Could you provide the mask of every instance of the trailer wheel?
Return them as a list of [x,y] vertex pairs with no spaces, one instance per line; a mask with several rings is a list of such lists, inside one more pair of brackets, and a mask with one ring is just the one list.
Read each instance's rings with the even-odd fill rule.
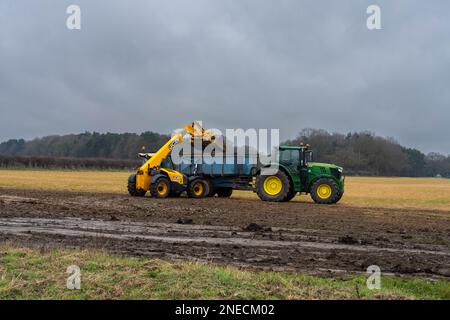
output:
[[278,171],[276,175],[261,175],[257,176],[256,181],[256,191],[260,199],[264,201],[271,201],[278,202],[285,201],[291,193],[293,188],[290,181],[289,177],[282,171]]
[[170,194],[170,181],[165,177],[159,177],[156,181],[151,184],[151,189],[150,191],[152,196],[158,198],[167,198]]
[[214,197],[216,193],[217,190],[216,189],[213,184],[211,180],[203,180],[207,183],[209,191],[207,195],[207,197]]
[[233,189],[231,188],[219,188],[218,187],[217,192],[218,197],[223,198],[227,198],[231,197],[232,193],[233,193]]
[[209,193],[209,185],[206,181],[199,178],[192,180],[189,184],[187,191],[188,197],[193,198],[205,198]]
[[333,179],[329,178],[320,178],[312,184],[311,189],[311,197],[315,203],[322,204],[332,204],[337,203],[340,199],[340,192],[337,183]]
[[145,196],[146,192],[145,190],[140,189],[136,189],[136,174],[131,174],[128,179],[128,183],[127,187],[128,191],[131,196],[140,197],[141,197]]

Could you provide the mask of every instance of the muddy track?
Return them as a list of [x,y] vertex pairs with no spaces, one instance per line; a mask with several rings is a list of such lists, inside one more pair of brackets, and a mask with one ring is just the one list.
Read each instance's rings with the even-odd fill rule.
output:
[[61,246],[99,248],[122,254],[170,259],[192,259],[216,263],[276,270],[292,270],[310,273],[353,273],[364,272],[368,265],[377,264],[385,273],[410,274],[435,277],[450,277],[450,212],[445,211],[350,207],[341,205],[323,206],[300,202],[282,203],[268,203],[256,200],[226,199],[219,198],[198,200],[184,198],[159,200],[147,198],[132,198],[127,195],[33,191],[0,189],[0,241],[10,241],[29,246],[57,247]]

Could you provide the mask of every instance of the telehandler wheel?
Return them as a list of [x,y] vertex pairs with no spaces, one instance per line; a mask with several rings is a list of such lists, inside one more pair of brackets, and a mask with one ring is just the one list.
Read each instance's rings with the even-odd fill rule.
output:
[[333,179],[329,178],[320,178],[312,184],[311,189],[311,196],[315,203],[322,204],[333,204],[339,201],[340,197],[340,192],[337,183]]
[[127,187],[128,191],[131,196],[140,197],[141,197],[145,196],[146,192],[145,190],[140,189],[136,189],[136,174],[131,174],[128,179],[128,183]]
[[233,192],[233,188],[219,188],[218,187],[217,192],[218,197],[223,198],[227,198],[231,197],[231,196]]
[[177,198],[180,197],[182,192],[178,191],[171,191],[169,195],[169,197]]
[[158,198],[167,198],[170,194],[170,181],[165,177],[159,177],[156,181],[151,184],[151,186],[150,191],[152,196]]
[[266,201],[270,201],[279,202],[284,201],[291,195],[293,187],[288,176],[282,171],[278,171],[275,175],[261,175],[257,176],[256,181],[256,190],[257,194],[261,200]]
[[196,178],[189,183],[187,190],[188,197],[193,198],[203,198],[207,197],[210,191],[209,189],[209,185],[206,181],[199,178]]

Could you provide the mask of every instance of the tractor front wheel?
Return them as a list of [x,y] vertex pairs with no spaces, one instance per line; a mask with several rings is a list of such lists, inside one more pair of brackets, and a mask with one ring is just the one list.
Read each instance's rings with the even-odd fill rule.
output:
[[154,181],[151,185],[151,189],[150,191],[152,196],[158,198],[167,198],[170,194],[170,181],[165,177],[161,177]]
[[292,195],[292,191],[293,187],[288,176],[284,172],[279,171],[274,175],[261,175],[257,176],[256,181],[256,190],[257,194],[261,200],[266,201],[271,201],[278,202],[285,201]]
[[340,192],[338,197],[336,201],[336,203],[340,201],[343,196],[343,193]]
[[337,183],[333,179],[329,178],[320,178],[312,184],[311,189],[311,197],[315,203],[322,204],[332,204],[336,203],[340,200],[341,194],[338,187]]

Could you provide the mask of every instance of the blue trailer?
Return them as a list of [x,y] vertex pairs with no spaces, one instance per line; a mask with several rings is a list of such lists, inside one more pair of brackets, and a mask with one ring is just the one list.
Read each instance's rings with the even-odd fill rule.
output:
[[253,179],[256,175],[259,167],[259,163],[257,155],[249,155],[239,156],[236,154],[232,155],[224,155],[223,157],[201,156],[203,155],[196,156],[192,155],[182,157],[180,163],[176,164],[172,161],[171,157],[167,157],[160,166],[166,168],[170,168],[186,175],[188,179],[201,178],[208,183],[207,187],[209,190],[208,195],[213,197],[216,193],[220,197],[227,197],[231,196],[233,190],[253,190]]

